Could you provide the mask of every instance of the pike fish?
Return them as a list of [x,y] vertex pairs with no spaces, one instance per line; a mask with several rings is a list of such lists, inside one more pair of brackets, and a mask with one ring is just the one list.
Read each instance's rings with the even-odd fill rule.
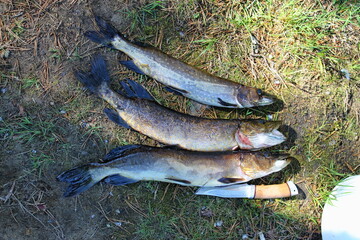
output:
[[92,67],[90,72],[79,71],[75,73],[76,77],[91,91],[109,103],[116,110],[110,109],[105,109],[105,112],[109,119],[126,128],[135,130],[156,140],[165,144],[170,145],[177,146],[184,149],[196,151],[224,151],[237,149],[237,148],[254,150],[273,146],[279,144],[285,140],[284,136],[278,129],[282,122],[275,121],[252,120],[206,119],[185,114],[169,109],[158,104],[148,92],[140,85],[134,81],[130,80],[120,82],[123,88],[122,92],[117,93],[110,89],[109,84],[110,78],[106,68],[105,60],[101,56],[97,56],[92,62]]
[[99,17],[95,18],[100,31],[89,31],[85,33],[86,37],[95,42],[103,45],[123,52],[129,56],[132,60],[128,61],[120,61],[121,64],[138,73],[147,75],[167,86],[165,89],[194,100],[200,103],[218,107],[235,108],[244,108],[268,105],[274,103],[274,98],[268,95],[264,94],[262,90],[244,85],[219,77],[210,74],[170,56],[153,47],[145,46],[143,44],[133,43],[125,39],[115,28]]
[[63,196],[67,197],[74,196],[88,189],[97,183],[103,180],[108,184],[117,185],[123,185],[133,183],[140,181],[157,181],[173,183],[188,186],[211,187],[224,186],[246,182],[279,171],[288,165],[293,159],[287,154],[273,154],[262,152],[251,152],[247,151],[229,152],[198,152],[168,148],[162,148],[138,145],[126,145],[114,149],[105,156],[102,163],[90,163],[64,172],[56,178],[60,181],[70,183]]

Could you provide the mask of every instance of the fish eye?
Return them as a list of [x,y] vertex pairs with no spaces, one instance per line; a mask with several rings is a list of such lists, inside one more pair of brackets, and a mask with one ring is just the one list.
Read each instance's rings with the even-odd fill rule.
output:
[[257,93],[258,95],[262,95],[262,90],[261,89],[257,89]]

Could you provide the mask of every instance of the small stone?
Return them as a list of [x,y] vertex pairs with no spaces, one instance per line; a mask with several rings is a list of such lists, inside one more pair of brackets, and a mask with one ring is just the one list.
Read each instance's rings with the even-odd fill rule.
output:
[[52,106],[54,106],[54,102],[51,101],[49,104]]
[[268,120],[272,120],[273,118],[274,117],[270,114],[266,116],[267,121]]
[[265,237],[263,233],[261,232],[259,232],[258,235],[260,240],[265,240]]
[[80,154],[84,156],[89,154],[89,153],[85,151],[81,151],[81,153]]
[[249,236],[247,234],[243,234],[242,237],[243,240],[249,239]]
[[121,211],[118,209],[117,209],[114,211],[118,214],[120,214]]
[[0,117],[0,122],[4,120],[2,119],[4,118]]
[[111,227],[110,224],[106,224],[106,227],[110,228]]
[[36,207],[39,209],[37,210],[45,211],[46,209],[46,205],[44,204],[38,204]]
[[274,83],[276,85],[280,85],[280,81],[279,80],[275,80]]
[[86,121],[81,121],[80,126],[82,128],[87,128],[88,127],[88,123],[84,122]]
[[204,205],[201,209],[200,213],[202,217],[211,217],[213,216],[213,212],[208,208],[205,206]]
[[6,51],[3,51],[1,55],[3,59],[4,58],[5,59],[9,57],[10,55],[10,51],[8,50],[4,50]]
[[91,217],[91,219],[94,219],[95,218],[95,214],[92,214]]
[[2,94],[5,94],[7,92],[7,88],[1,88],[1,90],[0,90]]
[[326,91],[325,93],[326,95],[330,95],[331,92],[330,91]]
[[122,224],[121,222],[114,222],[115,225],[119,227],[123,225]]
[[214,223],[214,227],[221,227],[223,225],[223,221],[220,220]]
[[30,228],[26,228],[25,233],[26,236],[30,236],[32,232]]
[[350,80],[350,74],[348,70],[346,69],[341,69],[340,71],[347,80]]
[[66,114],[66,111],[65,110],[61,110],[60,113],[61,114]]
[[104,143],[108,144],[106,143],[110,142],[106,139],[104,141]]
[[35,154],[36,152],[37,154],[37,150],[34,149],[30,151]]

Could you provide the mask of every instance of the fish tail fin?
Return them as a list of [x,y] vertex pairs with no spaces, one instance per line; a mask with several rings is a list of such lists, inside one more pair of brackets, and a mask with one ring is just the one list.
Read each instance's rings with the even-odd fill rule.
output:
[[101,87],[105,87],[108,88],[108,85],[110,81],[110,78],[105,61],[103,57],[99,55],[95,57],[92,61],[91,66],[91,70],[90,72],[86,72],[80,71],[75,72],[75,75],[78,80],[84,84],[87,89],[96,94],[99,95]]
[[84,35],[88,38],[94,42],[101,44],[104,46],[115,49],[115,48],[112,43],[114,39],[114,38],[118,37],[121,39],[125,40],[123,36],[110,24],[105,21],[105,20],[98,16],[96,16],[95,19],[96,22],[98,27],[99,27],[100,31],[86,31]]
[[93,164],[85,164],[87,165],[80,166],[64,172],[60,174],[57,178],[57,180],[62,182],[66,182],[70,184],[65,191],[63,195],[65,197],[70,197],[75,196],[87,190],[100,181],[98,181],[94,179],[91,173],[90,169],[94,168]]

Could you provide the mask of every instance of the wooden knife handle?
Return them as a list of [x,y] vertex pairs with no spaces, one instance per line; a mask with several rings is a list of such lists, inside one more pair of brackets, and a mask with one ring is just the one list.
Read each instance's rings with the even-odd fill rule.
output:
[[290,182],[280,184],[268,185],[256,185],[255,188],[255,193],[254,198],[257,199],[266,199],[279,198],[290,197],[298,194],[298,190],[296,186],[293,182],[289,181]]

